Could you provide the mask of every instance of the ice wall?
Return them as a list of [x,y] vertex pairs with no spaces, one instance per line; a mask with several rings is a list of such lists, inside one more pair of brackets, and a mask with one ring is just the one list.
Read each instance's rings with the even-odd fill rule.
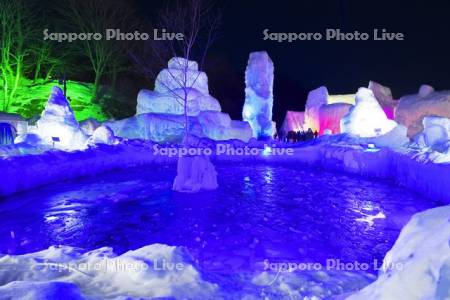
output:
[[273,137],[275,130],[272,121],[273,95],[274,65],[267,52],[263,51],[259,52],[251,52],[249,58],[245,74],[246,87],[245,92],[246,95],[243,110],[243,120],[249,122],[253,132],[253,137],[260,139],[264,139]]

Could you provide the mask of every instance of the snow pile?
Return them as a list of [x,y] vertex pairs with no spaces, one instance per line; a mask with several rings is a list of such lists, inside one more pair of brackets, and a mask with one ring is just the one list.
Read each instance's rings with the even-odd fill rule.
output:
[[92,135],[97,128],[101,126],[100,122],[92,118],[89,118],[85,120],[81,122],[80,121],[80,126],[83,131],[86,135]]
[[160,244],[153,244],[139,249],[127,252],[121,255],[116,255],[111,248],[106,247],[84,253],[79,249],[66,246],[52,247],[46,250],[30,254],[13,256],[7,255],[0,258],[0,294],[2,299],[45,299],[63,296],[74,296],[74,299],[139,298],[173,297],[181,299],[190,298],[202,298],[215,292],[216,286],[203,280],[195,268],[191,259],[184,249]]
[[243,120],[249,122],[253,132],[253,137],[260,139],[272,138],[275,132],[275,129],[272,122],[273,94],[274,66],[267,52],[262,51],[260,52],[252,52],[250,54],[245,74],[246,89],[245,90],[245,101],[242,114],[243,116]]
[[424,212],[416,214],[402,230],[400,235],[393,247],[387,254],[383,263],[383,268],[377,281],[347,299],[351,300],[400,299],[418,300],[427,299],[450,299],[450,293],[450,210],[450,206],[446,206],[428,210]]
[[25,135],[19,136],[16,142],[35,143],[41,144],[60,149],[67,150],[72,150],[85,149],[86,147],[87,136],[81,129],[75,118],[73,111],[60,88],[55,86],[53,89],[45,108],[36,124],[36,128],[29,128],[29,132],[30,136]]
[[185,102],[187,102],[187,112],[189,116],[196,116],[202,111],[210,110],[215,111],[222,111],[219,102],[209,94],[207,77],[205,73],[198,70],[198,66],[196,62],[187,60],[179,57],[174,57],[168,62],[168,67],[160,72],[156,79],[154,91],[145,90],[141,90],[138,95],[137,114],[154,113],[183,115],[185,111]]
[[428,116],[423,119],[423,132],[416,136],[415,139],[416,143],[421,147],[428,147],[435,151],[442,152],[447,152],[450,147],[450,119],[441,117]]
[[410,143],[410,139],[407,136],[407,129],[404,125],[399,125],[387,133],[383,135],[366,139],[366,143],[372,143],[379,148],[383,148],[387,147],[392,149],[405,147]]
[[194,193],[203,190],[213,190],[218,187],[217,180],[217,173],[214,166],[210,161],[208,156],[183,156],[178,159],[177,171],[177,175],[174,181],[173,188],[174,191],[190,193]]
[[[375,276],[360,271],[351,272],[327,270],[322,270],[316,271],[304,270],[300,271],[296,270],[290,271],[286,270],[282,271],[265,271],[258,274],[252,278],[252,284],[263,290],[257,299],[303,299],[308,300],[331,299],[344,299],[345,295],[351,293],[364,287],[373,282]],[[239,295],[242,296],[235,299],[246,299],[244,295]]]
[[408,128],[408,135],[411,139],[423,130],[423,119],[427,116],[438,116],[448,118],[450,118],[450,91],[438,91],[432,92],[432,88],[428,88],[426,92],[424,87],[421,87],[422,91],[418,94],[401,97],[395,114],[395,120]]
[[91,145],[96,144],[105,144],[110,145],[117,144],[118,142],[114,135],[114,132],[107,126],[104,125],[97,128],[89,139],[87,143]]
[[341,121],[341,132],[351,134],[362,137],[372,137],[382,135],[392,130],[397,126],[396,122],[389,120],[374,95],[372,91],[366,88],[360,88],[356,95],[356,104]]

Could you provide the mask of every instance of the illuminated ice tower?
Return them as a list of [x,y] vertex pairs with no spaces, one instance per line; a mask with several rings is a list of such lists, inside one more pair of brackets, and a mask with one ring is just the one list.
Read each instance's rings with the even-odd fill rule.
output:
[[253,132],[253,137],[260,139],[264,139],[273,137],[274,131],[274,126],[272,122],[273,92],[274,68],[273,62],[265,51],[250,53],[245,75],[246,86],[245,93],[246,94],[245,103],[243,109],[243,120],[249,122]]

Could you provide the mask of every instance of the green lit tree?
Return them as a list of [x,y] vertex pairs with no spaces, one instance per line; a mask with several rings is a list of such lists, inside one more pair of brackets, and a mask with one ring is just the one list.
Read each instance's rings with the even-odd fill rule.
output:
[[15,98],[15,96],[25,72],[25,59],[30,52],[26,44],[33,32],[32,19],[32,15],[30,11],[24,4],[22,0],[13,1],[5,0],[0,0],[0,22],[1,26],[0,39],[0,68],[1,106],[1,110],[8,112]]

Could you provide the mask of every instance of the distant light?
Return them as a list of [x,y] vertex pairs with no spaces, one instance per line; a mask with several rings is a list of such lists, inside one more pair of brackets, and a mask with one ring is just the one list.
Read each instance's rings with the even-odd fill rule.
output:
[[262,153],[264,156],[267,156],[271,154],[272,152],[272,148],[268,146],[265,146],[265,147]]

